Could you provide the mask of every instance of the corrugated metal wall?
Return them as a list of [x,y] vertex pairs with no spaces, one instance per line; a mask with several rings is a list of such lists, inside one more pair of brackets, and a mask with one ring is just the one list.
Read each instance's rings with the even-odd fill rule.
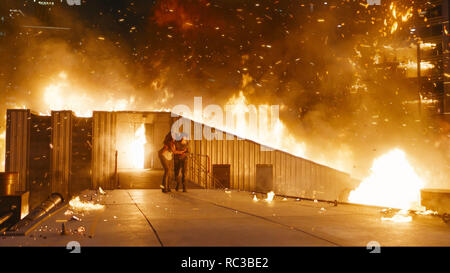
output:
[[[88,170],[83,165],[81,170],[72,167],[73,159],[72,147],[74,142],[72,141],[75,121],[81,120],[88,125],[81,125],[78,129],[86,131],[82,134],[78,132],[77,140],[87,147],[91,143],[85,143],[85,139],[89,139],[92,130],[90,125],[91,119],[87,118],[83,119],[75,117],[71,111],[53,111],[51,116],[41,116],[34,114],[29,110],[7,110],[7,152],[6,171],[16,171],[20,173],[20,183],[15,190],[30,191],[30,205],[32,209],[46,199],[53,192],[61,193],[65,199],[73,193],[90,187],[90,159],[91,153],[89,148],[86,155],[78,146],[75,156],[75,161],[87,161]],[[73,175],[76,179],[75,184],[71,184]]]
[[[268,164],[273,166],[273,190],[276,194],[323,200],[336,200],[345,201],[345,194],[358,183],[347,174],[333,169],[281,151],[268,149],[253,141],[238,139],[235,135],[229,141],[223,133],[222,140],[190,140],[190,152],[198,156],[198,160],[204,167],[208,167],[208,156],[211,172],[213,164],[230,164],[230,188],[248,191],[255,191],[258,182],[255,177],[257,164]],[[93,188],[113,189],[117,187],[116,166],[116,141],[117,119],[118,112],[94,112],[92,134],[92,184]],[[73,115],[70,111],[52,112],[52,151],[51,155],[52,185],[52,191],[68,195],[70,190],[71,143],[72,139]],[[8,110],[6,167],[8,171],[19,171],[22,177],[26,177],[29,157],[30,110]],[[158,150],[173,121],[169,113],[157,113],[152,123],[154,127],[154,148]],[[198,169],[187,175],[195,182],[208,187],[214,185],[211,177],[191,162],[191,166]],[[23,190],[28,189],[26,179],[22,179],[18,189]],[[201,124],[192,122],[191,136],[194,137],[194,127],[204,128]]]
[[33,209],[47,199],[52,192],[51,173],[51,164],[52,150],[50,145],[52,142],[52,116],[40,116],[32,113],[31,115],[30,138],[29,160],[28,171],[28,181],[29,181],[27,190],[30,191],[29,201],[30,209]]
[[113,112],[96,112],[93,113],[93,146],[92,153],[93,151],[92,164],[92,184],[94,188],[102,187],[104,189],[114,189],[117,185],[117,179],[115,174],[116,158],[115,160],[116,148],[116,131],[117,113]]
[[69,197],[69,186],[71,178],[72,141],[72,131],[73,119],[74,117],[72,111],[52,111],[52,141],[51,164],[52,192],[62,194],[65,200]]
[[88,118],[74,117],[72,129],[72,148],[71,171],[71,182],[69,185],[69,191],[71,195],[77,194],[84,190],[92,187],[92,177],[91,173],[92,161],[92,118]]
[[7,109],[6,143],[5,168],[6,172],[19,172],[19,179],[20,183],[16,185],[15,191],[24,191],[28,189],[28,173],[27,173],[29,161],[30,128],[31,120],[31,115],[30,110],[24,109]]
[[[273,167],[273,190],[276,194],[281,195],[292,196],[313,199],[335,201],[333,200],[346,201],[344,192],[356,186],[356,181],[352,180],[348,174],[336,170],[290,154],[277,150],[272,150],[252,141],[239,139],[235,136],[230,140],[226,140],[226,136],[224,133],[221,140],[206,140],[203,136],[203,140],[194,140],[190,141],[190,149],[192,153],[206,155],[210,158],[211,170],[213,164],[229,164],[231,168],[231,188],[247,191],[255,191],[257,182],[255,178],[257,164],[271,164]],[[208,187],[212,185],[211,179],[206,176],[204,172],[197,170],[188,176],[196,183],[204,185],[206,180]],[[204,166],[207,166],[207,160],[205,156],[200,160]],[[195,123],[193,121],[191,135],[193,139]],[[191,163],[191,166],[199,168]]]

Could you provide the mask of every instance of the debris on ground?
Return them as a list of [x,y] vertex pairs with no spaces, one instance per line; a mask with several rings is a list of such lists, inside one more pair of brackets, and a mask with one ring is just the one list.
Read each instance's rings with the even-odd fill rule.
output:
[[393,209],[391,208],[385,208],[387,209],[382,209],[380,212],[383,214],[387,215],[388,214],[393,214],[397,212]]
[[105,195],[106,193],[100,186],[98,190],[101,195]]
[[71,210],[66,210],[64,213],[64,215],[69,216],[74,214],[75,213]]
[[86,230],[87,229],[83,226],[79,226],[77,229],[77,233],[82,234],[80,235],[84,234],[84,233]]
[[71,208],[78,211],[82,211],[99,210],[104,209],[105,206],[101,204],[95,204],[94,202],[90,201],[81,201],[79,196],[77,196],[68,202]]
[[[407,210],[401,210],[397,212],[393,212],[395,214],[391,217],[382,217],[381,220],[384,221],[390,221],[400,223],[412,222],[412,216],[409,215],[409,211]],[[390,213],[384,213],[387,215],[391,216]],[[386,211],[389,211],[391,212],[394,210],[390,209]]]
[[64,235],[68,235],[68,233],[66,229],[65,222],[62,222],[61,233],[59,234]]
[[424,210],[422,211],[415,211],[414,213],[418,215],[438,215],[438,212],[430,210]]
[[82,221],[81,218],[78,217],[74,215],[69,219],[72,221]]

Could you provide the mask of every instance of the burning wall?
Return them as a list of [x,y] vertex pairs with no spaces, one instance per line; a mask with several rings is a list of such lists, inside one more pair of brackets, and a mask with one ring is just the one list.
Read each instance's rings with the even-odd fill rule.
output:
[[162,168],[158,157],[157,152],[161,147],[165,136],[170,130],[171,119],[169,114],[165,112],[117,112],[116,139],[116,148],[118,152],[118,168],[125,169],[139,169]]
[[[23,143],[19,145],[11,145],[9,152],[9,171],[21,171],[21,178],[17,187],[29,189],[31,204],[38,204],[52,192],[60,193],[66,199],[88,188],[114,189],[118,187],[117,167],[143,168],[146,146],[143,140],[153,140],[143,131],[147,128],[153,128],[154,141],[160,142],[174,121],[169,112],[94,112],[93,118],[76,118],[71,111],[53,111],[51,117],[33,115],[30,110],[8,110],[8,125],[16,130],[8,132],[9,143]],[[263,187],[267,187],[278,194],[314,199],[346,201],[349,189],[355,188],[355,181],[351,180],[348,174],[284,152],[266,147],[256,142],[240,138],[232,134],[215,139],[208,138],[208,134],[202,134],[200,140],[195,137],[195,130],[190,130],[189,150],[195,155],[189,162],[188,176],[194,182],[207,187],[230,188],[249,191],[256,191]],[[212,166],[212,174],[216,176],[215,167],[228,165],[228,184],[218,184],[206,170]],[[271,182],[267,183],[257,178],[260,169],[271,169],[272,177],[267,177]],[[200,127],[200,131],[205,132],[210,126],[187,120],[195,128]],[[21,120],[25,125],[17,126]],[[217,134],[224,134],[217,130]]]

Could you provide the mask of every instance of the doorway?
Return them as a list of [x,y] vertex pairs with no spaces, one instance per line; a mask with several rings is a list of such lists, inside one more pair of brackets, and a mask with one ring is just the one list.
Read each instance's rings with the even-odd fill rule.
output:
[[256,191],[259,192],[267,193],[268,192],[273,191],[273,165],[271,164],[257,164],[256,167]]
[[221,187],[222,186],[226,188],[230,188],[230,177],[231,169],[229,164],[213,164],[213,175],[214,179],[220,183],[222,185],[215,185]]

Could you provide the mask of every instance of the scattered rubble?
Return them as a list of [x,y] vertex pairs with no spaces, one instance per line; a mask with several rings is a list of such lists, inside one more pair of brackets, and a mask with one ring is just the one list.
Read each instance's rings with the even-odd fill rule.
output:
[[81,218],[78,217],[74,215],[69,219],[72,221],[82,221]]
[[79,226],[77,229],[77,233],[81,235],[83,235],[85,233],[86,229],[84,226]]

